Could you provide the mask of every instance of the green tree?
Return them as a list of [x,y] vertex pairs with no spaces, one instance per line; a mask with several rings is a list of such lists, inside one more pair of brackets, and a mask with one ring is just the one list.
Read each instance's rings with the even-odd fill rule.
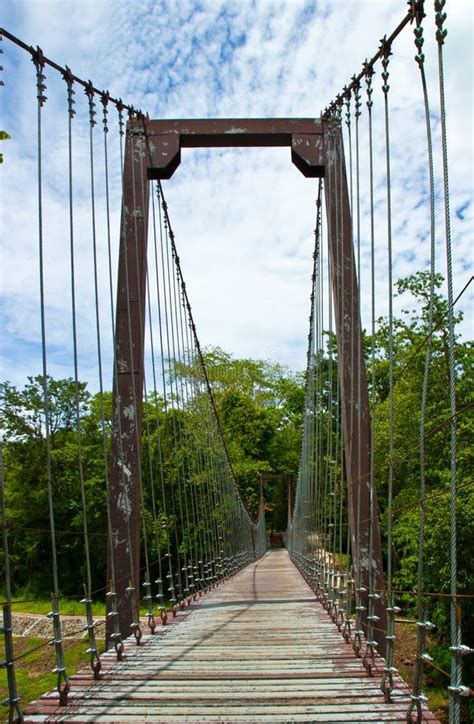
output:
[[[10,136],[6,131],[0,130],[0,141],[10,140]],[[2,164],[4,160],[3,153],[0,152],[0,164]]]
[[[84,561],[83,517],[80,487],[77,424],[77,396],[79,401],[82,438],[82,459],[88,507],[92,569],[95,583],[103,584],[106,534],[105,499],[105,468],[99,410],[98,396],[92,399],[83,382],[76,386],[73,379],[57,380],[47,377],[48,415],[50,431],[51,475],[59,568],[61,572],[60,585],[64,594],[79,594],[85,573],[80,562]],[[27,588],[33,593],[46,594],[51,588],[51,542],[48,506],[46,433],[42,376],[29,378],[23,390],[18,390],[6,381],[2,386],[4,431],[5,435],[4,456],[5,480],[13,573],[16,588]]]
[[[255,515],[258,508],[260,479],[261,475],[270,473],[297,476],[301,438],[301,426],[304,395],[304,375],[292,373],[283,366],[263,361],[247,359],[236,359],[216,346],[204,350],[204,360],[211,385],[213,389],[218,413],[222,423],[224,436],[241,493],[250,511]],[[278,528],[286,524],[287,496],[281,485],[269,483],[266,489],[266,501],[269,524]],[[203,388],[204,380],[200,365],[196,362],[192,368],[187,365],[177,364],[173,366],[172,374],[177,377],[184,376]]]
[[[415,590],[417,585],[418,539],[420,524],[420,466],[419,462],[421,394],[426,344],[429,333],[429,272],[420,272],[397,282],[398,293],[412,299],[416,303],[402,312],[402,318],[394,320],[394,370],[395,382],[393,394],[394,417],[393,422],[394,445],[393,470],[393,551],[395,559],[394,588],[405,591]],[[427,514],[424,552],[425,562],[425,590],[443,594],[449,593],[450,579],[449,553],[450,549],[450,407],[448,391],[449,375],[449,357],[447,319],[447,301],[440,293],[443,278],[436,274],[430,370],[425,433],[425,458],[427,501]],[[474,491],[472,487],[473,452],[472,439],[474,431],[473,391],[474,349],[472,342],[457,337],[455,343],[457,419],[456,425],[457,447],[458,520],[457,534],[459,572],[458,589],[460,594],[468,594],[474,578],[474,549],[471,530],[474,513]],[[375,371],[378,401],[375,416],[375,467],[382,518],[382,535],[386,532],[389,418],[388,409],[388,320],[380,320],[376,341],[377,354]],[[444,651],[443,657],[438,658],[438,665],[447,666],[449,631],[449,599],[434,595],[427,598],[428,617],[439,626],[435,638],[439,645],[437,652]],[[474,606],[470,599],[460,600],[463,619],[463,643],[474,644]],[[415,616],[415,598],[408,593],[401,598],[405,613]],[[459,323],[463,316],[459,312],[454,320]],[[466,661],[466,667],[472,672],[472,662]]]

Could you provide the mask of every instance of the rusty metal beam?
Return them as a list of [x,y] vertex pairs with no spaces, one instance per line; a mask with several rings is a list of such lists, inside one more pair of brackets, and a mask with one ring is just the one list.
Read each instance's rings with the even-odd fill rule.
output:
[[[342,412],[346,475],[348,484],[349,518],[352,551],[354,562],[360,560],[361,585],[368,590],[369,578],[369,566],[373,567],[376,590],[383,590],[384,583],[376,491],[374,490],[373,508],[374,512],[372,556],[369,560],[370,482],[370,420],[361,327],[359,290],[353,244],[351,215],[341,130],[325,126],[325,193],[329,250],[331,257],[333,294],[338,352],[338,367],[342,396]],[[384,656],[386,613],[382,600],[376,600],[375,613],[380,617],[374,635],[380,653]],[[361,603],[366,609],[362,614],[364,632],[367,624],[367,590],[361,594]],[[359,506],[359,526],[357,526],[357,510]]]
[[152,120],[146,121],[147,134],[153,159],[153,167],[149,172],[149,179],[169,179],[181,162],[181,148],[216,147],[291,147],[291,160],[305,176],[313,178],[323,176],[322,137],[322,123],[317,119],[233,119],[199,120]]
[[[129,585],[135,586],[137,603],[140,599],[140,556],[141,436],[145,307],[146,291],[146,268],[149,195],[148,167],[145,137],[142,124],[130,122],[127,127],[123,181],[123,188],[114,348],[113,415],[111,456],[109,478],[109,510],[113,541],[108,554],[108,577],[110,581],[112,560],[114,565],[120,630],[123,637],[131,635],[132,612],[126,590]],[[108,636],[112,633],[110,621]]]

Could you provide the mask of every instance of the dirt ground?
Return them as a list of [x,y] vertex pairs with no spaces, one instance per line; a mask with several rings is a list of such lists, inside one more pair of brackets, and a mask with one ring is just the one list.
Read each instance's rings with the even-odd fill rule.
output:
[[[12,613],[13,636],[31,636],[43,638],[51,638],[53,635],[53,627],[52,620],[43,615],[19,613]],[[83,634],[84,617],[68,616],[61,616],[61,629],[63,635],[73,638],[82,638]]]

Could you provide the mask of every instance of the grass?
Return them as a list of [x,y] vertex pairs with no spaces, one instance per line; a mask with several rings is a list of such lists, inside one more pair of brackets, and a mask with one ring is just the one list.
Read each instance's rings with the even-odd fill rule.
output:
[[[28,596],[20,596],[12,598],[12,613],[21,613],[37,615],[39,616],[46,615],[51,611],[51,601],[47,598],[33,598],[29,599]],[[66,616],[85,616],[85,608],[79,599],[60,598],[59,602],[60,614]],[[106,612],[105,603],[102,601],[94,601],[92,605],[92,612],[95,617],[104,617]],[[142,604],[140,608],[140,615],[147,615],[147,608]],[[158,610],[155,603],[155,615],[158,615]]]
[[[47,645],[45,638],[31,637],[14,637],[14,644],[16,659],[15,669],[17,684],[17,688],[23,709],[29,702],[56,688],[57,676],[51,673],[56,664],[54,648]],[[86,653],[87,641],[69,640],[64,640],[64,652],[67,671],[71,674],[84,667],[88,666],[89,657]],[[0,701],[8,696],[6,669],[0,669]],[[0,659],[4,660],[5,651],[3,637],[0,643]],[[6,720],[2,715],[2,720]]]
[[[22,708],[45,693],[56,689],[57,677],[52,671],[56,665],[54,647],[47,644],[48,639],[37,637],[14,637],[15,669],[17,688]],[[89,657],[86,651],[88,645],[86,640],[70,639],[65,638],[63,643],[66,668],[69,675],[76,673],[80,668],[89,668]],[[12,614],[20,613],[44,616],[51,611],[51,601],[47,598],[30,598],[27,594],[14,597],[12,603]],[[84,616],[85,610],[79,599],[60,599],[60,611],[63,616]],[[8,696],[6,670],[0,667],[0,703]],[[105,605],[103,601],[93,602],[93,616],[102,618],[105,616]],[[4,638],[0,635],[0,662],[5,659]],[[0,721],[7,721],[7,709],[0,708]],[[97,640],[100,653],[105,649],[105,642]],[[146,613],[144,608],[141,613]]]
[[[19,596],[12,599],[12,613],[24,613],[38,615],[47,615],[51,610],[51,601],[47,598],[40,598],[28,600],[26,597]],[[77,599],[68,599],[64,598],[59,601],[61,614],[68,616],[84,616],[85,610],[84,605]],[[105,605],[102,601],[97,601],[92,604],[93,615],[98,616],[105,616]]]

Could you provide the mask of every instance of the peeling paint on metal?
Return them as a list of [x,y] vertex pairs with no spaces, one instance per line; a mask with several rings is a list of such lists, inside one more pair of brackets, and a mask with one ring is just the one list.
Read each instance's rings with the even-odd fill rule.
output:
[[132,509],[131,504],[130,498],[127,491],[124,490],[123,492],[119,494],[117,501],[117,507],[124,513],[126,517],[129,517]]
[[123,412],[124,417],[126,418],[132,422],[135,420],[135,408],[133,404],[131,404],[127,407],[124,407]]
[[234,134],[247,133],[248,131],[249,130],[243,127],[232,127],[225,131],[226,134]]

